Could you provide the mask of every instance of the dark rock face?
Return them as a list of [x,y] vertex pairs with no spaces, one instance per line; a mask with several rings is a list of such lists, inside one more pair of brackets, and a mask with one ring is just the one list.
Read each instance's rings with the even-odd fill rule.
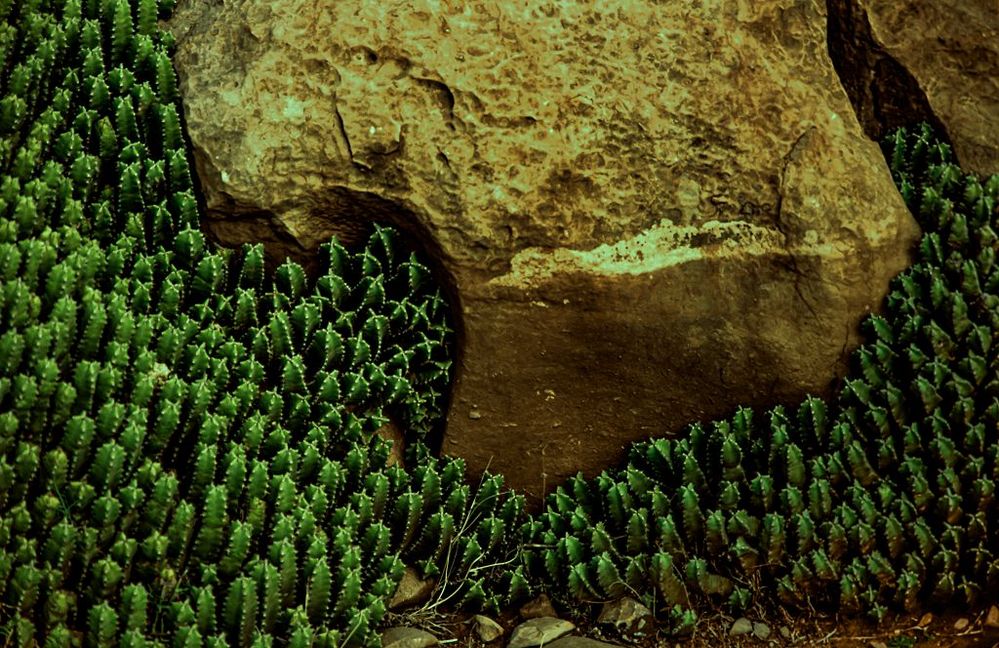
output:
[[678,431],[687,423],[728,414],[735,406],[795,402],[808,392],[823,393],[844,368],[862,316],[879,305],[890,278],[907,265],[918,230],[893,186],[879,149],[859,125],[827,52],[825,4],[787,0],[718,3],[693,10],[672,2],[583,3],[567,9],[544,4],[467,3],[460,9],[374,3],[291,0],[265,3],[237,0],[220,5],[189,0],[172,21],[187,122],[214,234],[227,243],[268,238],[275,254],[306,255],[332,233],[351,240],[372,220],[401,227],[433,256],[456,309],[461,351],[443,451],[466,458],[473,472],[488,468],[536,498],[579,469],[590,475],[620,459],[630,441]]

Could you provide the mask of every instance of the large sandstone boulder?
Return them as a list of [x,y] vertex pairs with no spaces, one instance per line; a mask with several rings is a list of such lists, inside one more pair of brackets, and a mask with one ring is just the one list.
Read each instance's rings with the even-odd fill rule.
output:
[[828,0],[832,16],[830,23],[830,46],[861,119],[870,134],[875,134],[916,119],[926,119],[947,133],[963,168],[985,175],[999,172],[999,4],[994,0]]
[[863,314],[879,306],[890,278],[906,266],[919,230],[897,194],[877,145],[864,136],[827,54],[824,3],[819,0],[747,0],[697,3],[661,2],[376,3],[353,0],[227,0],[224,5],[188,0],[173,21],[185,113],[214,234],[225,243],[266,239],[278,253],[304,254],[331,234],[353,237],[371,220],[397,224],[433,255],[456,306],[461,350],[443,451],[465,457],[474,472],[489,467],[536,497],[579,469],[591,474],[619,460],[632,440],[675,432],[688,422],[727,414],[738,404],[794,403],[807,392],[823,393],[844,368]]

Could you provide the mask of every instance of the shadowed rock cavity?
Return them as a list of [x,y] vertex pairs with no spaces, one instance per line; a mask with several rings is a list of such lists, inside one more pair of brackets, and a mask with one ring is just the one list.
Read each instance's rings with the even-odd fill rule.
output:
[[966,169],[985,175],[999,171],[999,55],[999,8],[993,0],[905,0],[878,2],[871,0],[826,0],[828,15],[828,49],[833,62],[866,134],[877,140],[894,128],[927,120],[953,147],[957,158]]
[[833,64],[850,99],[858,119],[866,134],[875,141],[879,141],[892,130],[924,121],[929,123],[940,133],[946,137],[946,130],[931,108],[926,96],[913,74],[887,52],[873,36],[867,10],[859,0],[827,0],[828,24],[828,47]]
[[438,264],[464,334],[442,451],[465,458],[473,475],[489,467],[535,499],[578,470],[590,475],[619,461],[633,440],[680,432],[687,423],[728,415],[738,405],[796,404],[806,393],[828,393],[831,382],[844,373],[861,317],[879,306],[891,277],[908,265],[918,230],[895,189],[879,149],[862,131],[828,56],[824,1],[750,0],[696,5],[637,1],[574,3],[375,3],[346,0],[232,0],[220,5],[189,0],[178,8],[172,26],[188,126],[215,235],[230,242],[269,236],[289,250],[310,250],[332,233],[346,238],[369,219],[392,223],[414,236]]
[[[308,217],[298,221],[306,234],[297,234],[289,229],[286,221],[273,211],[256,209],[251,205],[240,205],[228,195],[219,194],[216,186],[209,185],[201,191],[207,204],[207,220],[203,225],[209,237],[222,247],[237,248],[248,242],[264,244],[268,267],[271,271],[287,259],[297,261],[311,277],[318,272],[318,247],[333,237],[348,248],[363,245],[373,231],[373,224],[394,227],[402,233],[401,243],[416,254],[429,267],[436,283],[451,309],[450,324],[455,332],[453,348],[459,365],[464,341],[463,323],[459,313],[460,298],[453,276],[440,261],[442,254],[439,246],[416,218],[403,207],[375,194],[356,192],[338,186],[319,196]],[[393,420],[378,432],[394,444],[390,463],[401,463],[404,451],[404,436],[397,421]],[[435,451],[439,452],[443,437],[443,429],[437,429],[424,441]],[[195,149],[198,174],[203,173],[206,158]]]
[[[372,224],[390,226],[401,231],[403,244],[418,255],[433,271],[435,280],[454,309],[460,297],[455,290],[454,279],[440,261],[442,256],[439,244],[405,207],[375,193],[357,191],[344,187],[331,187],[320,195],[294,220],[295,228],[289,227],[289,221],[273,209],[262,209],[252,204],[242,204],[225,193],[219,193],[215,185],[207,184],[202,191],[207,205],[204,227],[211,238],[224,247],[236,248],[246,243],[263,243],[270,263],[277,265],[290,257],[311,272],[315,270],[318,247],[333,237],[348,248],[363,245],[373,231]],[[195,148],[196,165],[200,177],[204,177],[205,157]]]

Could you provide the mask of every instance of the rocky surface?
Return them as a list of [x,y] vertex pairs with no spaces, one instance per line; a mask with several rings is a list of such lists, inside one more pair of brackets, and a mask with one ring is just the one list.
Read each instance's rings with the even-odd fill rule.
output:
[[[999,8],[994,0],[895,0],[888,2],[869,0],[830,0],[831,9],[847,18],[846,38],[854,40],[854,66],[848,74],[856,81],[863,112],[868,119],[897,120],[891,113],[902,107],[926,106],[931,113],[922,116],[941,125],[947,133],[963,168],[983,174],[999,173]],[[900,79],[910,79],[907,89],[900,84]],[[860,61],[867,69],[862,71],[855,66]]]
[[484,643],[489,643],[499,638],[504,634],[504,630],[502,626],[494,620],[484,615],[474,615],[472,619],[477,637]]
[[415,606],[426,602],[432,593],[436,582],[432,579],[422,579],[416,569],[407,566],[397,588],[388,604],[389,610],[399,610]]
[[523,619],[529,619],[543,617],[554,617],[558,616],[550,599],[547,594],[543,593],[520,607],[518,611],[520,615]]
[[517,626],[512,632],[507,648],[529,648],[535,646],[544,646],[569,633],[575,629],[575,625],[568,621],[552,617],[541,617],[531,619]]
[[[886,648],[890,646],[919,646],[923,648],[978,648],[995,645],[999,638],[999,628],[990,625],[991,609],[974,607],[957,613],[911,615],[891,615],[879,624],[867,618],[845,615],[831,611],[809,610],[799,614],[788,614],[787,610],[754,608],[752,618],[741,618],[735,626],[742,634],[730,634],[735,621],[723,614],[706,612],[702,614],[690,635],[677,636],[664,608],[659,623],[650,626],[649,632],[641,636],[621,638],[605,632],[606,626],[598,625],[594,607],[582,606],[571,618],[577,627],[569,634],[544,644],[544,648],[606,648],[625,646],[637,648],[659,648],[663,647],[706,648],[781,646],[826,646],[830,648]],[[435,616],[435,634],[449,637],[440,643],[461,646],[479,645],[474,619],[465,614]],[[516,610],[506,610],[499,617],[507,622],[516,616]],[[493,647],[506,644],[495,638]],[[994,617],[999,620],[999,607]],[[930,625],[924,625],[928,615]]]
[[727,414],[738,404],[794,403],[807,392],[823,393],[844,368],[861,316],[879,305],[890,278],[907,265],[918,231],[895,190],[877,146],[864,136],[827,54],[825,5],[817,0],[760,0],[690,5],[629,0],[603,3],[375,3],[323,0],[182,2],[173,21],[185,114],[214,237],[227,244],[263,239],[274,254],[304,257],[330,234],[355,239],[371,219],[402,227],[433,259],[458,313],[460,359],[443,450],[466,458],[473,473],[488,467],[537,498],[578,469],[591,474],[617,461],[632,440],[679,431],[687,423]]
[[752,633],[754,628],[753,623],[748,619],[744,617],[740,617],[734,621],[729,629],[729,636],[737,636]]
[[390,628],[383,632],[381,636],[383,648],[428,648],[438,644],[438,639],[432,634],[421,629],[403,626],[399,626]]
[[585,637],[571,635],[559,639],[553,642],[546,644],[547,648],[617,648],[618,644],[613,644]]
[[771,634],[770,628],[767,624],[760,622],[754,622],[752,628],[753,626],[753,635],[757,638],[761,640],[765,640],[769,638]]
[[653,613],[644,605],[631,597],[625,597],[614,601],[608,601],[602,607],[597,619],[597,623],[614,626],[619,633],[627,635],[646,631],[653,622]]

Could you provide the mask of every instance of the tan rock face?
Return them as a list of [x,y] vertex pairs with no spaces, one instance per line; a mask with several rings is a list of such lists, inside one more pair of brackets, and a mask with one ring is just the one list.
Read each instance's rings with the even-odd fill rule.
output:
[[999,4],[994,0],[909,0],[886,2],[859,0],[870,17],[873,36],[882,47],[913,74],[924,92],[931,107],[946,128],[959,159],[966,169],[983,174],[999,173]]
[[856,325],[864,313],[880,304],[889,279],[904,267],[919,232],[894,188],[877,145],[864,137],[826,53],[824,5],[814,0],[767,0],[691,3],[616,2],[550,3],[421,2],[394,4],[333,0],[228,1],[221,5],[190,1],[173,19],[185,111],[214,232],[224,242],[266,238],[279,253],[302,253],[334,234],[351,238],[372,220],[400,225],[433,254],[458,308],[461,354],[443,450],[466,458],[473,472],[489,467],[536,497],[579,469],[591,474],[618,461],[632,440],[678,431],[687,422],[727,414],[738,404],[764,405],[825,391],[857,340]]
[[833,15],[831,44],[841,51],[839,64],[849,91],[868,132],[879,133],[917,118],[924,119],[945,130],[963,167],[984,175],[999,172],[999,77],[999,5],[993,0],[828,0]]

